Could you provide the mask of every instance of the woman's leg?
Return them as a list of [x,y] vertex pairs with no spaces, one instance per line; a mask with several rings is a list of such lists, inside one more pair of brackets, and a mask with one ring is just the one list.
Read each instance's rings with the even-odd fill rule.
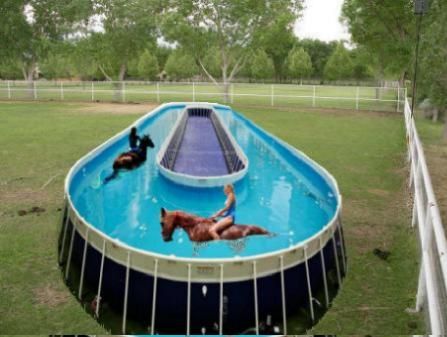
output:
[[233,224],[233,218],[230,216],[229,216],[222,219],[216,223],[211,226],[209,232],[213,239],[214,240],[219,240],[220,238],[219,234],[218,233],[229,227]]

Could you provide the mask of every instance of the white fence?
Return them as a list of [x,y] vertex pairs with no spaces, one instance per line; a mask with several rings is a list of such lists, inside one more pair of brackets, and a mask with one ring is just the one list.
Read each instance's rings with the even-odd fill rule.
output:
[[43,100],[94,101],[144,102],[195,101],[209,101],[229,103],[238,103],[258,105],[314,107],[397,111],[402,111],[406,89],[397,87],[364,87],[342,86],[302,85],[296,84],[269,84],[235,83],[231,84],[225,96],[222,85],[217,86],[211,83],[195,82],[146,82],[136,81],[114,82],[50,81],[37,81],[33,82],[19,81],[0,81],[0,99],[7,100]]
[[423,309],[426,313],[429,331],[433,335],[447,335],[447,242],[441,219],[439,210],[434,193],[423,150],[412,113],[408,99],[405,99],[405,106],[404,110],[408,145],[408,159],[410,163],[410,186],[414,192],[412,227],[417,224],[421,251],[420,270],[416,306],[417,312]]

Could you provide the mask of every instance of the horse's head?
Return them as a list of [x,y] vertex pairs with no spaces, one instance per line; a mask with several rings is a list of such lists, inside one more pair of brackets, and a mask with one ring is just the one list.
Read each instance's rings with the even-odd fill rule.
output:
[[154,144],[152,140],[149,135],[144,135],[141,140],[140,145],[143,148],[148,148],[146,147],[154,148],[155,145]]
[[172,240],[172,235],[176,227],[176,222],[175,224],[176,216],[175,212],[170,212],[163,208],[161,208],[160,221],[161,226],[162,230],[161,229],[162,236],[164,241],[167,242]]

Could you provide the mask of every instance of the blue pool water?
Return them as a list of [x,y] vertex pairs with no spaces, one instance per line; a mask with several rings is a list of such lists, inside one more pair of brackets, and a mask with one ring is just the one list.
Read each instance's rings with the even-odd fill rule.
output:
[[138,128],[140,134],[149,133],[156,145],[154,149],[149,149],[147,160],[143,165],[133,171],[120,173],[118,178],[104,184],[103,179],[110,174],[113,161],[118,154],[128,149],[126,134],[90,160],[74,176],[68,188],[75,207],[83,218],[110,237],[133,247],[161,254],[183,257],[210,258],[221,258],[262,254],[290,247],[312,236],[326,225],[335,214],[337,199],[333,190],[318,173],[276,140],[240,115],[225,108],[216,109],[249,160],[249,170],[244,179],[235,185],[237,201],[237,222],[241,224],[257,224],[278,235],[273,237],[255,236],[232,242],[224,241],[197,244],[190,242],[186,233],[181,230],[176,231],[171,242],[164,242],[161,237],[160,208],[164,207],[170,210],[182,210],[206,217],[211,215],[223,206],[225,196],[221,188],[195,188],[177,185],[163,177],[159,172],[154,158],[174,124],[183,106],[169,107],[154,115],[146,118]]

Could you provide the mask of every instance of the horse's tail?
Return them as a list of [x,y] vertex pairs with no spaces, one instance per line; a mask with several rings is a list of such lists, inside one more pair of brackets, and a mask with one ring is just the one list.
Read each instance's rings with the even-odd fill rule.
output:
[[118,176],[118,171],[114,169],[112,173],[108,176],[105,178],[104,179],[104,184],[108,183],[110,181]]
[[250,234],[253,235],[261,235],[276,236],[276,234],[272,233],[271,233],[265,229],[264,228],[253,225],[251,226],[250,227]]

